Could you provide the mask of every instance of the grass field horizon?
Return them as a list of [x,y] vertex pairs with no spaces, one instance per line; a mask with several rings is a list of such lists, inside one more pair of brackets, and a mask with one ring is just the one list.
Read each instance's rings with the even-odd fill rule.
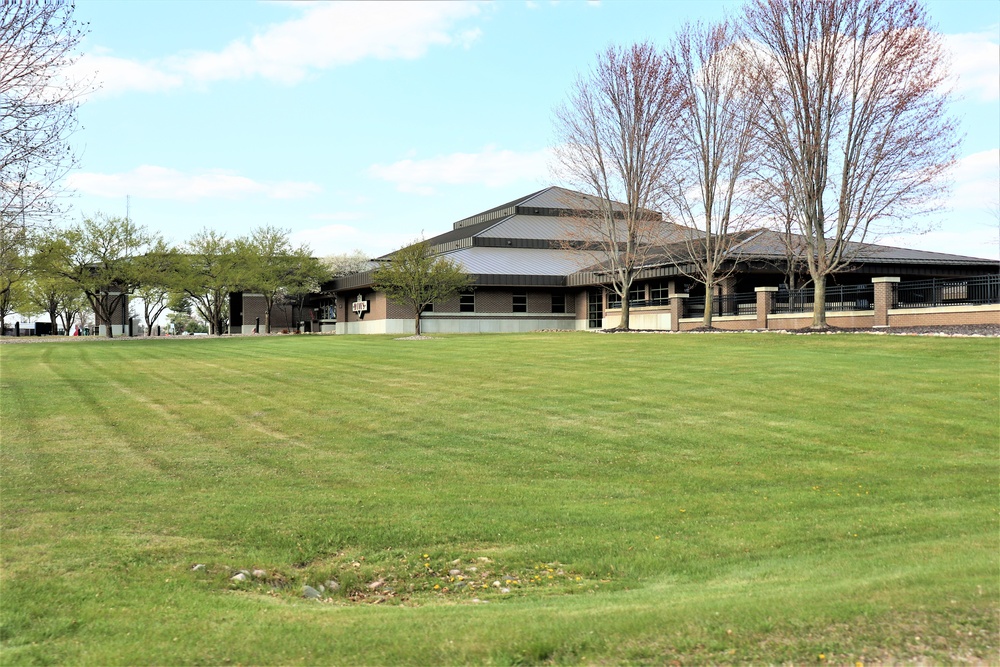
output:
[[[378,336],[300,336],[183,341],[161,340],[0,346],[0,553],[0,663],[14,664],[457,664],[782,662],[848,664],[884,661],[989,662],[1000,660],[1000,498],[1000,357],[997,340],[853,335],[597,336],[580,332],[442,337],[421,342]],[[332,578],[340,588],[305,600],[303,586],[324,587]]]

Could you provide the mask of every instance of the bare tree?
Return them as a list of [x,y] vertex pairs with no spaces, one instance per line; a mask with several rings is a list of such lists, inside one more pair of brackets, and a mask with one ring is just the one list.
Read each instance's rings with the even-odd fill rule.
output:
[[68,144],[68,136],[77,128],[76,112],[81,96],[90,88],[88,83],[74,80],[67,75],[83,32],[73,17],[73,3],[12,1],[0,3],[0,225],[33,225],[42,220],[49,220],[57,211],[58,183],[77,162]]
[[935,208],[944,187],[942,177],[953,162],[958,142],[953,120],[947,116],[944,55],[940,39],[930,30],[924,8],[915,0],[754,0],[747,10],[746,27],[756,65],[767,82],[759,99],[764,119],[763,143],[772,173],[787,175],[795,226],[804,239],[806,263],[815,289],[812,328],[826,328],[825,307],[826,277],[847,265],[853,251],[871,235],[906,224],[911,217]]
[[682,27],[673,45],[673,58],[677,65],[677,80],[684,102],[680,110],[677,131],[678,148],[668,188],[670,210],[675,218],[697,232],[683,236],[684,262],[677,263],[684,273],[705,286],[704,327],[711,327],[715,287],[735,271],[734,251],[742,237],[737,233],[747,229],[757,220],[758,198],[748,182],[753,171],[757,139],[756,100],[752,90],[758,79],[737,43],[734,29],[725,22],[708,27],[687,25]]
[[629,329],[629,290],[664,228],[662,217],[652,212],[661,208],[665,195],[664,183],[668,167],[675,154],[676,137],[671,125],[681,106],[674,69],[669,57],[650,44],[644,43],[625,48],[610,47],[601,55],[589,76],[578,79],[566,103],[555,111],[558,144],[555,150],[555,171],[578,189],[594,197],[598,209],[591,214],[576,214],[573,219],[585,241],[600,249],[601,259],[608,268],[612,287],[622,299],[622,317],[618,329]]

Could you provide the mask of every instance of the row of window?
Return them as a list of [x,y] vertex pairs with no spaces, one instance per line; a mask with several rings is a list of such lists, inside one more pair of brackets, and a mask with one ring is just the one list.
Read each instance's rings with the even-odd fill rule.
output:
[[[654,304],[666,304],[669,297],[669,282],[660,282],[658,283],[645,283],[632,286],[629,291],[629,302],[634,303],[650,301]],[[608,307],[613,309],[621,307],[621,298],[613,291],[608,294]],[[648,297],[646,292],[647,285],[649,288]]]
[[[476,312],[476,292],[466,292],[459,295],[459,312]],[[527,313],[527,291],[515,291],[512,295],[512,305],[511,312],[520,313]],[[551,294],[551,312],[557,314],[566,313],[566,298],[564,294]],[[336,319],[335,306],[322,306],[322,317],[329,319]],[[425,306],[424,312],[434,312],[434,303]]]

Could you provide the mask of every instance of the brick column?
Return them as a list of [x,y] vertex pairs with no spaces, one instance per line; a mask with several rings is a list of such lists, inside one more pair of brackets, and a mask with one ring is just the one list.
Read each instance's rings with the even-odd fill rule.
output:
[[892,302],[893,284],[901,282],[899,277],[877,277],[871,279],[874,286],[874,313],[873,326],[878,327],[889,327],[888,310],[893,306]]
[[775,293],[778,291],[778,287],[767,286],[755,287],[756,297],[756,325],[758,329],[767,329],[769,315],[772,308]]
[[688,298],[688,294],[682,293],[674,293],[669,295],[670,304],[671,326],[671,331],[680,331],[679,322],[680,318],[683,316],[684,306],[684,299]]

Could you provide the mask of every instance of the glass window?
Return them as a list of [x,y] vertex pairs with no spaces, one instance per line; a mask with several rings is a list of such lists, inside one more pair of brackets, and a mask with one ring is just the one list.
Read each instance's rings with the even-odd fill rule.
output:
[[552,294],[551,301],[552,299],[552,304],[551,313],[566,313],[565,294]]
[[512,305],[512,312],[518,312],[523,313],[527,312],[527,296],[526,292],[522,290],[513,292]]
[[662,305],[668,303],[669,297],[669,283],[665,282],[658,283],[655,283],[650,286],[650,300],[656,305]]
[[434,311],[434,306],[433,302],[425,305],[423,311],[425,313]]
[[475,292],[468,292],[460,294],[460,312],[475,312]]
[[629,300],[630,304],[638,302],[642,302],[646,300],[645,288],[645,284],[639,285],[633,284],[629,290]]

